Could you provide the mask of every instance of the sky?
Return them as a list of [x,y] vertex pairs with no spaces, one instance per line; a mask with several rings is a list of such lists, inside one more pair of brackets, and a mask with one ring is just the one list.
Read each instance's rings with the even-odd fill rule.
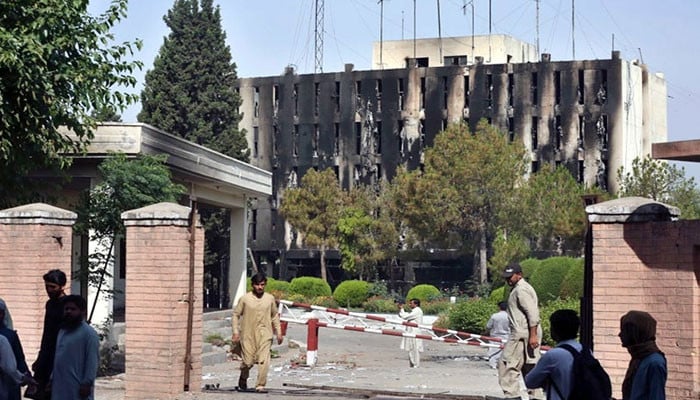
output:
[[[383,4],[383,28],[381,36],[386,40],[460,36],[494,34],[506,34],[535,44],[539,38],[540,53],[551,53],[552,61],[571,60],[575,50],[576,59],[609,59],[614,46],[625,60],[639,59],[652,71],[663,73],[667,81],[668,141],[700,139],[700,131],[696,119],[700,114],[700,27],[696,23],[700,18],[700,1],[674,0],[452,0],[325,0],[323,19],[323,72],[343,71],[346,63],[354,64],[354,70],[371,70],[372,43],[380,40],[380,24]],[[300,74],[313,73],[315,64],[314,41],[315,0],[214,0],[221,10],[222,24],[239,77],[280,76],[288,65],[293,65]],[[134,56],[144,62],[144,69],[135,73],[139,85],[130,91],[141,92],[146,71],[152,69],[153,61],[169,30],[162,19],[175,0],[130,0],[127,16],[113,30],[117,42],[141,39],[144,48]],[[685,167],[687,176],[693,176],[700,184],[700,163],[680,163],[676,166]],[[122,113],[123,122],[134,122],[141,107],[137,103]],[[105,10],[110,0],[90,0],[90,11],[96,14]],[[572,46],[572,2],[574,11]],[[472,28],[472,4],[474,12],[474,24]]]

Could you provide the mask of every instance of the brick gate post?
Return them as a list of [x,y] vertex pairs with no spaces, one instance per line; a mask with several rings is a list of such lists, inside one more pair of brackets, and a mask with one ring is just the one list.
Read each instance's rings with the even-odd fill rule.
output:
[[[199,391],[201,386],[202,318],[203,250],[204,232],[198,217],[195,218],[197,227],[193,236],[190,231],[190,208],[172,203],[160,203],[125,212],[121,215],[126,227],[126,276],[125,341],[126,399],[170,399],[185,390],[185,375],[189,373],[188,390]],[[188,301],[193,301],[194,310],[191,333],[191,368],[185,364],[188,326]],[[194,237],[194,299],[189,299],[191,256],[190,239]]]
[[18,331],[29,366],[36,359],[40,345],[43,328],[43,320],[47,298],[42,277],[48,270],[59,269],[66,273],[67,281],[66,289],[70,291],[71,270],[72,227],[77,217],[76,213],[42,203],[34,203],[0,211],[0,295],[5,301],[12,316],[14,329]]

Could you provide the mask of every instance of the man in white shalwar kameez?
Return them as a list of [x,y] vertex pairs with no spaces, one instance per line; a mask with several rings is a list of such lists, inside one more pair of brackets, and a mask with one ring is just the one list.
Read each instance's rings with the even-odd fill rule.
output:
[[11,346],[8,340],[2,335],[0,335],[0,400],[6,400],[9,398],[10,392],[17,384],[25,384],[33,381],[30,376],[18,371],[15,357]]
[[[400,348],[407,351],[409,355],[409,364],[411,368],[417,368],[420,363],[420,354],[423,350],[423,346],[422,339],[407,337],[403,337],[402,339]],[[404,320],[418,324],[422,324],[423,312],[420,306],[420,300],[415,298],[409,301],[410,312],[405,312],[403,305],[400,306],[399,316]],[[415,334],[420,333],[420,329],[416,327],[408,327],[406,332]]]

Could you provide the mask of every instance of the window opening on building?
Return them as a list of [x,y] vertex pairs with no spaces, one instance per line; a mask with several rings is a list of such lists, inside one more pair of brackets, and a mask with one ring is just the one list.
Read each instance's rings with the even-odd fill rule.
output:
[[426,84],[426,80],[425,77],[421,77],[420,80],[420,109],[424,109],[425,107]]
[[377,163],[375,167],[376,175],[375,174],[376,182],[380,182],[382,179],[382,165],[381,163]]
[[508,96],[508,105],[512,107],[514,103],[514,77],[513,73],[509,73],[508,76],[508,90],[507,88]]
[[339,166],[334,164],[333,169],[336,179],[336,181],[339,182],[340,180]]
[[443,59],[443,65],[446,66],[466,66],[468,60],[466,55],[456,55],[452,56],[444,56]]
[[359,122],[355,122],[355,132],[356,150],[356,154],[361,154],[362,146],[362,124]]
[[279,130],[279,126],[275,125],[273,127],[273,136],[272,140],[273,144],[273,156],[276,157],[278,156],[278,150]]
[[448,125],[448,120],[446,119],[442,119],[441,122],[441,130],[443,131],[447,129]]
[[298,84],[295,84],[294,83],[292,96],[294,100],[294,116],[297,116],[298,114],[298,88]]
[[584,146],[585,124],[585,120],[583,115],[579,115],[578,120],[579,120],[579,124],[578,138],[577,143],[578,141],[578,151],[582,152],[583,150],[584,152]]
[[419,57],[417,58],[406,58],[406,66],[407,68],[418,67],[428,67],[429,65],[429,58],[427,57]]
[[464,109],[469,108],[470,86],[470,80],[469,76],[465,76],[464,79]]
[[298,155],[298,147],[299,133],[299,129],[298,125],[294,125],[293,132],[293,146],[292,153],[293,157],[297,157]]
[[538,76],[537,72],[533,72],[531,75],[531,101],[533,105],[537,105],[538,103]]
[[318,124],[314,124],[314,133],[312,139],[312,143],[313,157],[318,157],[318,149],[320,133]]
[[378,78],[375,82],[375,88],[377,107],[377,112],[381,112],[382,106],[382,80]]
[[404,110],[404,79],[400,78],[398,80],[398,106],[399,110]]
[[255,209],[251,209],[250,218],[250,239],[254,242],[257,238],[257,210]]
[[584,77],[584,70],[579,68],[578,73],[577,94],[578,105],[579,104],[584,104],[584,94],[585,96],[584,90],[585,86]]
[[509,117],[508,120],[508,133],[509,141],[512,142],[513,142],[515,138],[514,123],[514,119],[513,117]]
[[448,79],[445,75],[442,78],[442,90],[443,94],[442,99],[442,109],[445,110],[447,109],[448,101],[449,88],[448,85]]
[[374,135],[373,145],[374,149],[373,149],[375,154],[381,154],[382,150],[381,144],[382,134],[382,121],[376,121],[376,123],[375,128],[373,133]]
[[258,157],[258,153],[259,133],[259,127],[255,126],[254,128],[253,126],[253,157]]
[[493,105],[493,77],[490,73],[486,75],[486,80],[487,102],[487,109],[491,109]]
[[314,115],[317,116],[319,115],[319,111],[320,93],[320,83],[315,81],[314,86]]
[[274,85],[273,88],[273,117],[277,117],[279,109],[279,85]]
[[596,105],[602,105],[606,103],[607,97],[607,70],[604,69],[599,71],[601,77],[600,81],[600,85],[596,94]]
[[539,170],[539,162],[537,161],[532,161],[531,166],[531,173],[537,173]]
[[583,183],[584,181],[584,160],[580,160],[578,161],[577,182],[579,183]]
[[362,98],[362,81],[359,81],[359,80],[355,82],[356,95],[358,103]]
[[597,132],[599,146],[601,151],[608,151],[608,141],[609,137],[608,128],[608,116],[604,114],[601,114],[596,123],[596,134]]
[[259,117],[259,101],[260,101],[259,97],[260,93],[259,88],[258,86],[254,87],[254,102],[253,100],[254,106],[254,116],[255,118]]
[[531,132],[531,140],[532,150],[536,150],[538,147],[538,118],[536,117],[532,117]]
[[336,81],[335,83],[334,98],[335,111],[336,113],[340,111],[340,82]]
[[557,115],[556,117],[555,115],[555,136],[556,148],[557,150],[561,150],[563,139],[563,129],[561,123],[561,116]]
[[561,72],[559,71],[554,71],[554,77],[555,99],[555,105],[559,105],[561,102]]
[[334,156],[338,156],[340,152],[340,124],[338,123],[334,123]]
[[288,183],[287,187],[290,188],[296,188],[298,183],[298,170],[296,166],[293,166],[288,177]]
[[360,182],[361,172],[361,167],[360,165],[356,165],[354,166],[353,175],[353,179],[354,185],[355,187],[359,186]]

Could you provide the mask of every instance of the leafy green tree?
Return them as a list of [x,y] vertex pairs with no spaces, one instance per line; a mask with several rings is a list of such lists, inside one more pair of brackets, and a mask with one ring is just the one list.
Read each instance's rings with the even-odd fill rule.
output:
[[[142,109],[137,118],[141,122],[148,123],[173,134],[244,162],[249,162],[249,152],[244,132],[237,129],[241,116],[238,110],[242,101],[232,85],[237,78],[236,65],[232,61],[231,52],[225,41],[226,35],[222,28],[219,6],[214,7],[213,0],[176,0],[163,19],[170,30],[155,60],[153,69],[147,72],[142,93]],[[218,276],[219,264],[228,257],[230,238],[230,215],[226,210],[202,205],[200,211],[205,233],[205,271]]]
[[236,77],[236,65],[232,61],[230,49],[225,42],[226,35],[221,26],[220,7],[214,7],[211,0],[175,0],[173,6],[163,18],[170,31],[155,60],[153,69],[147,72],[142,96],[142,109],[138,116],[139,121],[151,124],[171,133],[243,161],[248,161],[249,153],[244,133],[237,129],[241,116],[238,111],[241,101],[233,86]]
[[326,254],[327,250],[338,245],[338,224],[343,208],[345,194],[340,187],[333,170],[329,168],[320,172],[311,169],[301,178],[301,185],[297,188],[288,189],[284,192],[280,207],[280,213],[302,236],[305,245],[318,247],[320,252],[321,278],[327,282]]
[[185,192],[185,188],[172,182],[169,169],[164,165],[165,156],[154,156],[144,155],[128,160],[124,154],[118,153],[104,160],[98,168],[104,180],[84,194],[81,203],[78,207],[78,220],[75,226],[76,233],[90,236],[90,240],[97,244],[97,250],[89,256],[87,262],[82,271],[89,284],[98,290],[88,320],[91,318],[105,278],[109,275],[107,269],[114,261],[114,248],[116,239],[125,235],[125,229],[120,215],[125,211],[164,201],[175,202],[181,194]]
[[361,280],[369,278],[375,272],[378,264],[391,258],[396,252],[398,237],[397,230],[390,218],[390,213],[382,208],[383,202],[381,192],[378,196],[373,189],[362,186],[349,191],[349,204],[343,208],[338,224],[339,238],[339,246],[342,258],[341,264],[344,270],[358,276]]
[[[0,121],[0,203],[8,205],[25,193],[32,183],[27,177],[31,172],[41,169],[58,171],[70,164],[70,158],[64,155],[80,152],[92,137],[96,120],[91,113],[96,109],[109,106],[121,111],[138,97],[113,88],[135,86],[136,80],[131,74],[142,65],[140,61],[124,61],[136,49],[141,49],[140,41],[111,44],[113,37],[110,31],[126,14],[127,0],[114,0],[102,16],[89,15],[87,1],[37,0],[32,2],[0,1]],[[68,137],[62,127],[69,129],[74,135]]]
[[638,196],[644,197],[678,207],[681,212],[681,219],[695,219],[700,218],[700,193],[693,177],[686,178],[684,167],[679,168],[664,161],[652,159],[650,155],[642,159],[638,157],[633,160],[631,171],[627,171],[621,166],[617,172],[617,179],[619,186],[618,197]]
[[531,176],[519,192],[520,202],[523,212],[514,215],[520,219],[521,233],[530,238],[536,250],[549,250],[561,254],[568,249],[574,249],[580,251],[583,247],[583,237],[585,233],[586,219],[585,207],[581,196],[586,192],[584,186],[578,183],[566,167],[543,166],[539,171]]
[[393,191],[395,207],[402,210],[404,220],[420,237],[452,247],[461,247],[476,240],[479,264],[476,275],[482,284],[487,281],[487,255],[492,240],[498,228],[506,226],[516,207],[512,194],[521,185],[527,166],[524,146],[516,142],[509,142],[506,136],[483,120],[478,125],[476,132],[472,133],[465,124],[453,124],[436,136],[433,147],[425,151],[424,171],[400,171],[394,182],[397,186]]

